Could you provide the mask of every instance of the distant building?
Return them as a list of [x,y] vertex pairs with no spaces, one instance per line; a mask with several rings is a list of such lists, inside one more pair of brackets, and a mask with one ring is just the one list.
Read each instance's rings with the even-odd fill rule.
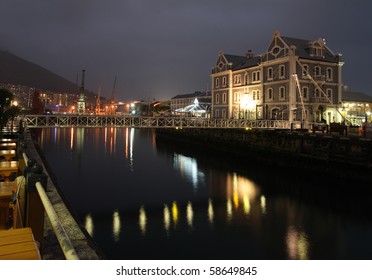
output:
[[187,110],[194,108],[196,109],[206,110],[206,112],[202,115],[207,118],[210,114],[211,102],[211,92],[205,92],[195,91],[194,93],[178,95],[171,99],[170,108],[172,114],[179,115],[192,115],[193,113]]
[[279,32],[275,32],[266,52],[261,55],[255,56],[251,50],[244,56],[230,55],[220,52],[216,63],[212,70],[211,76],[212,84],[212,118],[272,119],[294,121],[331,122],[340,122],[342,118],[339,112],[342,93],[342,69],[343,63],[340,54],[333,53],[322,38],[312,41],[286,37],[282,36]]
[[360,126],[366,121],[371,122],[372,120],[372,96],[370,96],[360,92],[350,91],[346,85],[343,89],[342,100],[341,113],[350,124]]

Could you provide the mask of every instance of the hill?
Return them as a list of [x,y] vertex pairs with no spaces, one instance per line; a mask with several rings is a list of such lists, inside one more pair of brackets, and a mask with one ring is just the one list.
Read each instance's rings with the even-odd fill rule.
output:
[[40,90],[47,91],[71,93],[78,93],[80,88],[80,87],[64,78],[59,76],[44,68],[10,53],[9,51],[0,51],[0,83],[8,83],[18,85],[22,85],[36,88]]

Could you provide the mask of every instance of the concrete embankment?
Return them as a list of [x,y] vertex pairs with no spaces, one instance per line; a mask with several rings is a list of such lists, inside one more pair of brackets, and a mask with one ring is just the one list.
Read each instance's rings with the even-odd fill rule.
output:
[[181,143],[187,145],[206,148],[214,151],[249,160],[249,162],[266,163],[288,167],[290,171],[297,170],[305,171],[309,175],[315,174],[330,177],[344,178],[350,180],[364,182],[372,182],[372,143],[371,139],[360,137],[346,137],[334,134],[314,134],[286,131],[264,130],[224,129],[205,129],[192,128],[188,129],[156,129],[156,138],[161,141],[169,141]]
[[[69,204],[63,200],[63,196],[54,182],[51,175],[52,171],[48,167],[47,163],[40,150],[35,145],[29,132],[25,132],[23,141],[27,146],[25,150],[28,157],[34,159],[43,166],[43,172],[48,176],[47,185],[47,195],[51,202],[79,258],[79,259],[92,260],[102,259],[103,255],[97,246],[85,231],[82,226],[74,216],[67,205]],[[44,238],[41,250],[41,255],[44,260],[61,260],[65,259],[64,255],[59,244],[52,227],[47,216],[45,216],[44,231]]]

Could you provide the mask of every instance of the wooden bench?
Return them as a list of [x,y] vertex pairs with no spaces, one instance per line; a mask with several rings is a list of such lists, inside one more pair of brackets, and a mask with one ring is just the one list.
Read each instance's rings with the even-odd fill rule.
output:
[[8,142],[10,143],[0,143],[0,150],[15,150],[17,146],[17,144],[13,142]]
[[5,230],[0,230],[0,260],[40,260],[41,258],[39,250],[37,244],[34,239],[31,228],[23,228],[19,229]]
[[6,161],[10,161],[10,160],[15,158],[16,156],[16,150],[0,150],[0,157],[4,157]]
[[0,143],[16,143],[17,141],[17,139],[7,138],[1,138],[0,141]]
[[7,229],[9,225],[9,208],[13,198],[13,192],[16,186],[16,182],[12,181],[14,182],[0,182],[0,229]]
[[8,182],[9,180],[10,175],[13,173],[18,173],[18,161],[1,161],[0,164],[0,174],[4,176],[5,177],[5,181]]

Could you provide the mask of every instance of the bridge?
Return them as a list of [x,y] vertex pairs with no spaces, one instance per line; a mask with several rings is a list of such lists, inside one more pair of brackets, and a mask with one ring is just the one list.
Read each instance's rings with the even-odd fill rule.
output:
[[69,127],[123,127],[146,128],[231,128],[254,129],[284,129],[305,128],[309,129],[315,124],[307,122],[306,123],[296,122],[291,122],[283,120],[256,120],[234,119],[193,118],[187,117],[152,117],[97,115],[26,115],[22,117],[28,128],[46,128]]

